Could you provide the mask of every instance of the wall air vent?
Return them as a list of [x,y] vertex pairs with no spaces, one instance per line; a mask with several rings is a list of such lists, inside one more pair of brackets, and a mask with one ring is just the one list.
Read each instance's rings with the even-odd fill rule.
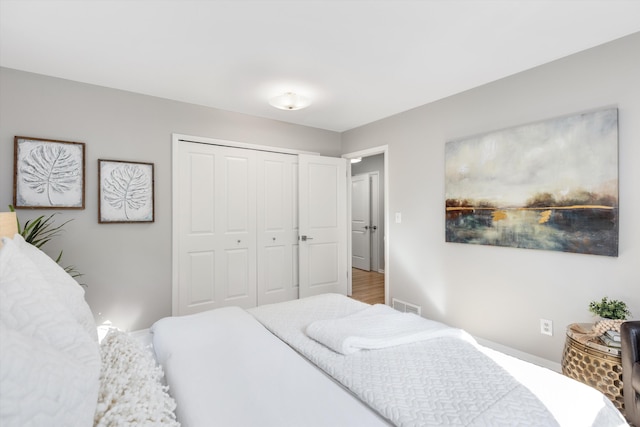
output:
[[392,307],[396,310],[402,312],[407,312],[416,314],[421,316],[421,307],[401,300],[393,298],[392,301]]

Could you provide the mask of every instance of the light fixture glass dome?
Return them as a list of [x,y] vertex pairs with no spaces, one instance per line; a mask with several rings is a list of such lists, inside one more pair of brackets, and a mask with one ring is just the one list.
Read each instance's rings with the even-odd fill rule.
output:
[[273,98],[269,101],[270,105],[280,109],[287,110],[298,110],[306,107],[310,105],[311,103],[310,99],[298,94],[292,92],[289,92]]

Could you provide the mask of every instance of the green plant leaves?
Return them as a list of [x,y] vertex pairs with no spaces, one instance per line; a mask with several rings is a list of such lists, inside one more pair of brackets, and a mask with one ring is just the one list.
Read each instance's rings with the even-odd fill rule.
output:
[[619,319],[624,320],[632,314],[628,309],[625,302],[617,300],[609,300],[608,297],[604,297],[600,302],[596,301],[589,302],[589,311],[594,314],[603,318],[610,319]]
[[[25,241],[39,248],[58,235],[63,231],[63,227],[73,219],[68,220],[61,224],[56,226],[54,224],[54,218],[57,213],[54,213],[46,217],[43,215],[31,220],[27,220],[22,228],[18,219],[17,221],[18,229],[18,233],[23,237]],[[83,275],[76,270],[75,266],[68,266],[63,269],[74,278]],[[59,265],[62,258],[63,251],[61,250],[55,261]],[[11,205],[9,205],[10,212],[15,212],[15,208]]]

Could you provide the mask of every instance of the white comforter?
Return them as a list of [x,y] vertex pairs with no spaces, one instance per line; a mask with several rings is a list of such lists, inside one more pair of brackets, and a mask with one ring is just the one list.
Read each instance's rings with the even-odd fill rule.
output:
[[353,395],[319,370],[268,331],[244,310],[236,307],[228,307],[188,316],[161,319],[152,326],[153,344],[157,360],[163,367],[171,393],[177,404],[176,414],[183,427],[209,427],[213,426],[236,427],[369,427],[388,426],[387,422]]
[[508,426],[519,425],[542,426],[616,426],[627,425],[623,417],[604,396],[595,390],[553,372],[484,348],[468,341],[452,337],[435,337],[429,340],[371,351],[361,351],[345,356],[308,337],[305,333],[308,326],[319,320],[338,319],[364,310],[368,306],[342,296],[332,294],[255,308],[248,310],[271,331],[352,391],[383,416],[399,426],[451,425],[462,426]]

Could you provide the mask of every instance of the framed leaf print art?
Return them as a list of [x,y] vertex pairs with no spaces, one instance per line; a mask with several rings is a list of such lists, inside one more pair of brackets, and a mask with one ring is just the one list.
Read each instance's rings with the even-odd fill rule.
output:
[[59,209],[84,209],[85,153],[85,144],[81,143],[16,136],[14,140],[14,186],[13,205],[17,208],[44,209],[52,208]]
[[127,223],[154,222],[154,163],[131,162],[99,159],[98,163],[99,179],[99,223]]

